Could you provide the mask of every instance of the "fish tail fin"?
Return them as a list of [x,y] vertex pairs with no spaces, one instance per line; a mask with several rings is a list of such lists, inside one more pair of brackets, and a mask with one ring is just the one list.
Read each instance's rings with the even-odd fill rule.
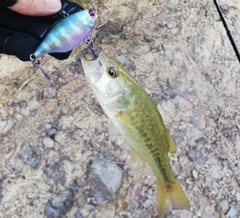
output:
[[175,209],[181,209],[179,210],[189,209],[190,207],[189,202],[187,198],[181,188],[177,181],[174,183],[173,183],[168,187],[158,182],[157,189],[158,189],[157,193],[158,197],[157,196],[158,202],[158,218],[162,218],[166,217],[172,208]]

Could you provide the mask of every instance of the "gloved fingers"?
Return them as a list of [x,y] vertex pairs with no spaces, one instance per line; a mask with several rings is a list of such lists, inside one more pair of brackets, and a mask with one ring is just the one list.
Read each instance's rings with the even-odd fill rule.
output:
[[9,7],[14,5],[17,1],[18,0],[1,0],[0,2],[0,6],[2,6]]
[[[35,49],[39,45],[40,41],[33,37],[29,35],[21,33],[14,31],[14,32],[0,28],[0,53],[6,54],[9,55],[14,55],[19,59],[23,61],[29,61],[30,59],[30,54],[34,53]],[[56,59],[63,60],[68,58],[71,53],[71,50],[70,52],[62,53],[55,53],[49,54],[52,56],[56,58]]]
[[10,31],[2,28],[0,28],[0,53],[11,55],[14,55],[23,61],[29,61],[30,59],[30,54],[32,54],[33,53],[40,42],[40,41],[33,37],[29,35],[22,33]]
[[40,40],[41,39],[45,36],[46,32],[48,31],[52,24],[50,21],[46,21],[43,19],[39,17],[32,17],[19,14],[7,8],[1,7],[0,8],[0,27],[14,31],[21,32],[32,36]]

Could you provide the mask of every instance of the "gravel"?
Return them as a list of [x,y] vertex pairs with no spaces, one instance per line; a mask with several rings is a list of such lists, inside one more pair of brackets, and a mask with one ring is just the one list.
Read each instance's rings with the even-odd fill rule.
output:
[[[152,0],[132,1],[112,1],[108,0],[88,2],[84,0],[84,7],[94,7],[100,12],[97,25],[91,36],[95,45],[102,48],[107,54],[120,62],[151,96],[159,109],[167,128],[175,140],[177,147],[177,154],[169,155],[173,172],[189,200],[191,207],[190,211],[173,210],[169,216],[179,218],[240,217],[240,196],[239,192],[240,176],[239,158],[240,154],[240,88],[239,84],[240,78],[239,64],[222,24],[218,22],[219,16],[213,2],[205,0],[199,1],[161,1],[161,3]],[[28,218],[45,216],[45,206],[49,200],[50,213],[54,214],[54,210],[63,217],[80,217],[99,218],[103,217],[122,218],[157,217],[156,188],[156,179],[147,165],[137,174],[133,173],[129,161],[129,145],[120,135],[113,141],[109,135],[107,128],[108,119],[94,97],[76,58],[79,52],[85,48],[87,44],[83,43],[73,50],[68,60],[60,61],[46,54],[40,61],[50,75],[58,75],[59,79],[43,90],[39,83],[46,84],[46,80],[40,73],[36,73],[30,82],[18,92],[15,91],[27,81],[33,70],[30,63],[20,61],[11,56],[0,55],[0,168],[1,190],[0,217],[21,217]],[[91,164],[96,160],[105,159],[111,157],[105,161],[120,169],[115,187],[113,191],[104,180],[97,180],[105,192],[97,201],[96,197],[97,189],[89,178],[93,170]],[[228,5],[228,12],[224,16],[238,46],[240,45],[239,0],[227,0],[221,3]],[[54,207],[54,201],[60,192],[71,189],[74,195],[68,193],[63,199],[71,199],[69,204],[64,205],[65,200],[57,199]],[[153,42],[147,43],[144,39],[144,35],[152,36]],[[77,189],[73,191],[72,184],[76,184]],[[115,179],[114,176],[109,176],[108,180]]]

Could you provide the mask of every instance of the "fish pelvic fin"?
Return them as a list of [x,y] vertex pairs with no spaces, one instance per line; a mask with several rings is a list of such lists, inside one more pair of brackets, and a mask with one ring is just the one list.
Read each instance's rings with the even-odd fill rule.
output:
[[141,170],[144,164],[144,161],[137,153],[132,147],[131,150],[131,167],[132,171],[137,172],[135,173],[139,173]]
[[114,139],[115,139],[119,132],[118,131],[114,125],[109,118],[108,123],[108,129],[110,136]]
[[166,218],[169,213],[171,209],[177,209],[182,210],[186,209],[186,210],[190,209],[190,205],[188,200],[181,188],[178,182],[176,181],[177,182],[173,183],[169,186],[164,185],[158,182],[157,187],[157,192],[158,198],[157,196],[158,202],[158,218]]

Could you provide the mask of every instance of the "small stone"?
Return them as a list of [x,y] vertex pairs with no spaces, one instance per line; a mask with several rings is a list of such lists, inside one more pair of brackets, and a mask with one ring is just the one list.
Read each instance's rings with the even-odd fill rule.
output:
[[118,57],[118,61],[122,64],[124,64],[126,60],[126,59],[127,58],[122,55]]
[[17,156],[13,156],[10,160],[9,163],[10,167],[14,170],[21,171],[23,167],[23,163],[21,159],[19,159],[21,158]]
[[117,22],[116,22],[109,20],[106,25],[106,29],[108,33],[115,35],[116,35],[122,32],[123,30],[123,25]]
[[229,210],[229,204],[228,200],[224,199],[220,201],[218,205],[221,212],[224,214]]
[[44,172],[48,178],[48,179],[52,179],[57,183],[59,183],[63,185],[66,183],[66,176],[65,169],[64,171],[62,164],[61,166],[61,161],[57,158],[53,159],[48,161],[45,169]]
[[45,213],[47,217],[48,218],[59,218],[63,215],[71,208],[73,201],[74,195],[72,191],[73,190],[67,189],[60,193],[55,197],[52,199],[48,200],[48,201],[45,206]]
[[136,65],[133,63],[131,63],[127,65],[127,70],[130,71],[135,71],[136,69]]
[[194,169],[192,172],[192,177],[193,175],[194,180],[198,180],[198,172]]
[[144,40],[149,43],[153,41],[153,38],[152,37],[148,35],[144,35]]
[[177,93],[176,92],[172,92],[170,95],[170,98],[174,99],[177,95]]
[[240,192],[237,192],[236,195],[237,202],[238,200],[240,203]]
[[54,146],[54,142],[51,138],[47,137],[44,137],[43,140],[43,144],[48,148],[52,148]]
[[228,5],[224,4],[223,4],[219,6],[222,12],[222,13],[227,14],[229,12],[229,8]]
[[90,211],[94,211],[96,208],[96,206],[92,204],[87,204],[83,206],[85,207],[83,208],[85,208]]
[[49,89],[48,87],[47,93],[48,91],[48,96],[46,97],[51,98],[57,97],[56,96],[57,92],[56,88],[52,87],[50,87]]
[[41,155],[38,154],[35,148],[31,147],[33,148],[31,148],[25,153],[24,154],[24,163],[28,164],[31,168],[36,169],[39,164],[40,163],[42,159]]
[[158,30],[156,31],[160,30],[165,27],[163,24],[157,24],[157,27],[156,25],[155,30]]
[[187,184],[192,185],[193,183],[192,178],[187,178],[186,181]]
[[80,208],[75,211],[77,212],[75,212],[73,217],[76,218],[83,218],[81,211],[81,208]]
[[26,108],[28,104],[27,101],[23,100],[18,102],[20,107],[22,108]]
[[61,77],[59,77],[58,80],[60,83],[65,84],[66,84],[66,80],[65,80]]
[[19,107],[19,103],[14,101],[9,105],[14,108],[15,107]]
[[229,218],[237,218],[238,212],[238,211],[235,206],[236,205],[231,205],[230,210],[227,212],[226,217]]
[[200,155],[199,151],[194,150],[190,150],[188,153],[188,157],[190,161],[194,162],[199,159]]
[[96,160],[92,163],[91,168],[90,179],[94,186],[95,187],[96,195],[95,195],[97,203],[99,204],[106,200],[111,199],[114,194],[118,190],[122,183],[123,174],[123,170],[117,165],[113,163],[104,161],[102,160]]
[[117,22],[111,21],[109,20],[106,24],[102,26],[96,35],[96,37],[97,41],[101,42],[105,39],[108,39],[109,43],[110,42],[115,39],[117,39],[118,40],[122,34],[123,30],[123,25]]
[[78,209],[77,210],[74,215],[73,218],[82,218],[89,217],[89,212],[86,208],[82,207]]
[[46,129],[50,129],[51,128],[51,124],[46,124],[45,127]]
[[47,136],[49,136],[52,140],[55,139],[56,133],[57,132],[56,129],[52,128],[47,131]]
[[153,203],[151,199],[148,199],[142,203],[143,207],[146,208],[150,207],[152,204]]
[[171,21],[166,24],[166,25],[168,29],[172,29],[176,27],[176,22],[172,21]]

